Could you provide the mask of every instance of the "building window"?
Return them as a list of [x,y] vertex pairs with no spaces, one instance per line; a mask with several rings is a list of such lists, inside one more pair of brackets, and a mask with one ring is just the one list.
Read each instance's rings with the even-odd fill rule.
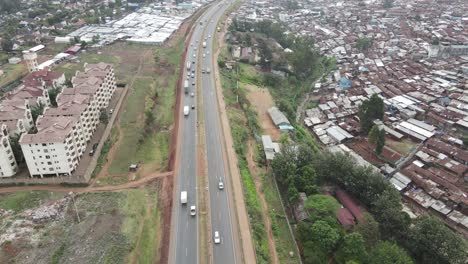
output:
[[45,143],[43,143],[42,146],[47,146],[47,144]]
[[50,159],[50,156],[48,155],[45,156],[46,159]]
[[48,150],[46,149],[43,150],[44,153],[48,153]]

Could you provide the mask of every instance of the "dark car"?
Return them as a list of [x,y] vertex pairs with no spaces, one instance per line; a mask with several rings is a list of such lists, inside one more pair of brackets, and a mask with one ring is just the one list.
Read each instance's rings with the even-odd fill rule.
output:
[[90,156],[93,156],[98,146],[98,143],[94,143],[96,144],[93,144],[92,148],[89,153]]

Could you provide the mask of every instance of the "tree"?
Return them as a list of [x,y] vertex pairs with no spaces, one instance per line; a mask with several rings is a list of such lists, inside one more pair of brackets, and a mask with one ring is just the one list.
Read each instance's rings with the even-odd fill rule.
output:
[[388,189],[381,193],[378,197],[373,204],[371,209],[374,214],[376,219],[379,223],[381,234],[384,239],[394,239],[398,241],[403,241],[406,239],[411,221],[407,213],[403,212],[402,209],[401,199],[400,195],[396,189]]
[[383,242],[379,242],[371,252],[369,256],[369,264],[413,264],[414,262],[404,249],[403,249],[396,244],[392,242],[385,241]]
[[465,263],[468,258],[468,249],[467,242],[448,228],[439,220],[431,216],[427,216],[425,215],[418,218],[411,229],[409,236],[408,247],[412,252],[418,262],[423,263],[443,263],[460,264]]
[[305,203],[305,208],[311,210],[313,214],[316,214],[320,216],[335,216],[337,211],[340,207],[340,205],[335,198],[329,195],[324,195],[319,194],[315,195],[309,196]]
[[355,231],[361,234],[364,239],[367,248],[369,249],[375,246],[380,239],[379,223],[375,220],[373,216],[367,213],[365,213],[364,217],[364,221],[358,223],[356,227],[355,226]]
[[17,134],[10,136],[10,145],[15,158],[15,159],[18,163],[23,161],[24,157],[21,147],[20,143],[19,145],[19,140],[21,136],[20,134]]
[[321,220],[317,220],[314,224],[313,223],[310,229],[311,239],[318,247],[328,254],[332,253],[335,249],[340,238],[340,234],[338,230],[330,226],[327,222]]
[[51,104],[53,107],[57,107],[57,103],[56,99],[58,94],[61,92],[61,88],[59,87],[55,87],[50,89],[49,88],[48,93]]
[[1,1],[0,2],[0,13],[6,13],[8,14],[20,9],[21,5],[21,1],[13,0],[3,0]]
[[348,234],[344,236],[343,241],[337,254],[338,256],[337,258],[342,260],[342,262],[355,261],[358,263],[366,263],[367,257],[368,256],[366,251],[365,246],[364,240],[361,234],[354,232]]
[[363,37],[364,38],[359,38],[356,43],[356,48],[362,52],[367,50],[372,46],[372,42],[369,38]]
[[42,116],[45,106],[41,101],[40,103],[32,107],[31,108],[31,114],[34,122],[35,124],[37,119],[41,114]]
[[384,112],[384,106],[383,101],[377,94],[373,94],[370,99],[365,101],[360,105],[359,110],[359,114],[358,114],[360,119],[361,131],[368,134],[373,125],[373,121],[377,119],[383,120]]
[[382,128],[382,131],[377,125],[373,125],[372,128],[369,133],[368,138],[369,143],[370,143],[375,146],[375,150],[378,155],[380,155],[385,144],[385,132]]
[[1,45],[3,51],[7,52],[11,52],[13,48],[13,42],[8,38],[4,38],[6,39],[2,40]]
[[102,108],[100,112],[99,121],[104,124],[107,125],[109,121],[109,117],[107,112],[105,108]]

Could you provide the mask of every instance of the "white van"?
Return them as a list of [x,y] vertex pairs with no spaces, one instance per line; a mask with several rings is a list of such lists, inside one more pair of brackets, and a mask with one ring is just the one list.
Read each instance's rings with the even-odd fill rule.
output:
[[187,204],[187,193],[186,191],[182,191],[181,194],[181,204]]

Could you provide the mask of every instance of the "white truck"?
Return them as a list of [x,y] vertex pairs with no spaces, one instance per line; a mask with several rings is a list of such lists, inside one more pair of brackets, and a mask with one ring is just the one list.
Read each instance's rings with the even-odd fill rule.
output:
[[191,63],[189,62],[187,62],[186,65],[188,71],[190,71],[191,67]]
[[183,110],[184,116],[188,116],[189,114],[189,106],[187,105],[185,106],[184,106]]
[[203,41],[202,45],[204,49],[205,47],[206,49],[207,44],[206,41]]
[[182,191],[181,194],[181,198],[180,198],[181,200],[181,204],[187,204],[187,193],[186,191]]

